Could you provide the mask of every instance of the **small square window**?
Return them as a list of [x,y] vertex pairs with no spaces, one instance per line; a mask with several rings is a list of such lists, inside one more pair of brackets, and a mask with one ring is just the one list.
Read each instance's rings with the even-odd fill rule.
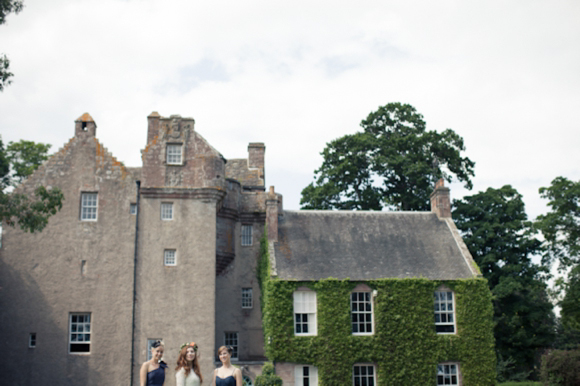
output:
[[459,386],[460,384],[459,370],[457,364],[437,364],[437,386],[444,385],[452,385]]
[[228,347],[231,347],[232,349],[231,359],[237,360],[238,358],[238,332],[226,332],[224,336],[224,345]]
[[90,353],[91,335],[91,313],[71,313],[69,316],[69,325],[70,329],[69,334],[69,354]]
[[136,203],[131,203],[130,206],[130,214],[132,215],[136,215],[137,213],[137,207]]
[[176,250],[172,249],[166,249],[164,252],[164,265],[169,266],[175,266],[176,264]]
[[173,203],[161,203],[161,219],[166,221],[173,220]]
[[182,145],[180,144],[168,144],[166,150],[166,156],[167,164],[174,165],[181,165],[182,163]]
[[242,225],[241,230],[241,245],[244,246],[251,246],[253,243],[253,226],[251,225]]
[[253,292],[252,288],[242,288],[242,308],[253,308]]
[[97,221],[98,197],[98,193],[81,193],[81,217],[80,215],[82,221]]
[[375,372],[374,365],[354,365],[353,368],[353,386],[374,386],[376,383],[375,376]]
[[30,333],[29,336],[29,348],[35,348],[36,346],[36,333]]

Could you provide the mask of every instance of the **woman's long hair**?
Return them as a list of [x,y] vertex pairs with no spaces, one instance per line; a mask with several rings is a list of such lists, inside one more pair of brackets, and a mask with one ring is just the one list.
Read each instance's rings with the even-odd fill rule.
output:
[[192,363],[192,367],[189,366],[191,365],[187,362],[186,357],[187,349],[193,347],[188,345],[181,349],[177,362],[177,366],[175,370],[177,371],[181,368],[183,368],[185,372],[185,377],[187,377],[192,369],[193,368],[194,373],[198,376],[200,380],[200,385],[203,381],[203,379],[198,362],[198,355],[196,351],[194,351],[196,355]]

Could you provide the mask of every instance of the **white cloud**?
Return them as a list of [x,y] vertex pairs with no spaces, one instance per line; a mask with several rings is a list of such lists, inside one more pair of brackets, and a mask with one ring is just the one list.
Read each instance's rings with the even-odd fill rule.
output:
[[[27,0],[23,13],[9,16],[8,23],[0,27],[0,50],[10,56],[15,82],[0,94],[0,130],[5,142],[22,138],[52,143],[57,149],[73,135],[73,121],[87,110],[98,123],[97,136],[115,156],[130,166],[138,166],[146,137],[146,117],[151,111],[195,117],[197,130],[228,158],[245,157],[248,141],[266,142],[267,179],[284,195],[286,208],[297,209],[301,189],[311,181],[313,171],[321,164],[320,152],[328,141],[359,129],[359,122],[380,105],[395,101],[413,104],[425,117],[429,130],[451,128],[464,137],[468,156],[476,162],[475,192],[512,183],[524,196],[532,218],[546,209],[536,190],[558,175],[580,180],[576,110],[580,104],[580,24],[580,4],[574,1],[465,2],[461,1],[317,2],[197,2],[145,0],[59,0],[55,1]],[[453,185],[452,197],[467,193]]]

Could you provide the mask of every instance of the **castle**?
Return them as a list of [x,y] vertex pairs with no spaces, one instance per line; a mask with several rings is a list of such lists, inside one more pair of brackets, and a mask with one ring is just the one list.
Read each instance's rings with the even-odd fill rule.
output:
[[[473,306],[485,321],[492,322],[488,289],[450,217],[449,190],[439,183],[432,196],[432,213],[396,212],[284,211],[281,195],[265,186],[264,143],[249,143],[247,159],[226,159],[195,130],[195,120],[174,115],[166,118],[154,112],[148,116],[147,143],[142,152],[142,168],[127,168],[110,154],[96,138],[96,123],[87,112],[75,121],[74,136],[16,190],[30,194],[36,186],[59,187],[66,197],[62,209],[41,233],[30,234],[5,225],[0,252],[0,340],[10,352],[0,363],[4,383],[15,385],[138,385],[140,364],[148,359],[149,346],[155,339],[165,342],[165,359],[172,371],[181,344],[194,339],[199,346],[204,384],[210,384],[216,348],[225,344],[234,348],[233,361],[242,368],[245,382],[251,386],[266,359],[274,360],[285,385],[318,385],[318,379],[334,379],[323,371],[330,365],[314,351],[301,352],[301,345],[316,346],[333,337],[328,325],[330,316],[316,310],[330,297],[317,283],[331,277],[350,285],[337,301],[345,306],[342,344],[373,348],[374,355],[357,355],[344,371],[354,385],[388,384],[389,347],[379,347],[383,329],[392,330],[390,311],[377,306],[388,296],[390,284],[376,281],[387,278],[413,284],[420,277],[422,308],[408,313],[428,327],[421,334],[433,343],[424,366],[433,384],[459,385],[491,370],[493,363],[452,347],[468,346],[494,356],[491,324],[485,324],[477,339],[469,336],[478,323],[468,318]],[[269,291],[262,300],[267,320],[262,320],[260,283]],[[469,303],[471,291],[483,293],[484,301]],[[291,288],[285,298],[274,295],[276,286]],[[256,274],[259,264],[269,267],[260,277]],[[175,385],[171,370],[165,385]]]

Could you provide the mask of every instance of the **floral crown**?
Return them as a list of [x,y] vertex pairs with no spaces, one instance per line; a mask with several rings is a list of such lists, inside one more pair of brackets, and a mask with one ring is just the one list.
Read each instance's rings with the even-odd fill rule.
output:
[[194,342],[187,342],[189,343],[184,343],[180,346],[180,350],[181,350],[185,347],[193,347],[193,349],[196,353],[198,350],[198,345]]

